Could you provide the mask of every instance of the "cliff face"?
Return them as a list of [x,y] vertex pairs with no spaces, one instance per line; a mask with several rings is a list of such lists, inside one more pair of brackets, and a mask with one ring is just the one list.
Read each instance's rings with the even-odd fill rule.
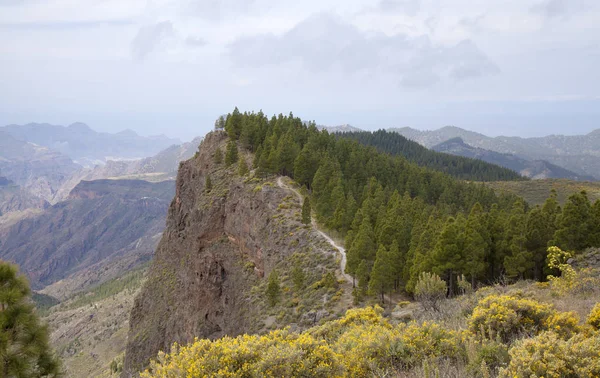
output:
[[[224,152],[227,139],[225,132],[213,132],[206,136],[196,157],[181,164],[176,183],[176,195],[169,209],[166,229],[157,250],[145,284],[135,303],[131,314],[129,336],[123,377],[133,375],[147,364],[160,351],[168,351],[173,342],[184,343],[193,341],[194,337],[211,338],[256,331],[275,326],[268,313],[271,309],[262,302],[255,288],[266,281],[266,277],[275,266],[279,271],[292,263],[289,256],[299,251],[313,251],[325,261],[309,273],[317,275],[335,268],[334,254],[329,247],[318,242],[319,238],[313,230],[299,222],[300,207],[295,196],[271,183],[263,180],[238,177],[235,165],[228,169],[213,162],[213,154],[219,146]],[[213,187],[208,193],[205,185],[207,174],[211,179]]]

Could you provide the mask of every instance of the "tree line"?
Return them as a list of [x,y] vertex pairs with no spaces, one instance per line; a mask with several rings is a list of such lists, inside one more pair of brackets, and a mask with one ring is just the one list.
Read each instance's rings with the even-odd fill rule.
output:
[[455,293],[458,277],[465,277],[474,285],[491,282],[502,277],[543,279],[545,266],[546,249],[549,244],[557,245],[564,249],[577,250],[600,244],[600,203],[591,205],[585,193],[573,195],[561,210],[554,193],[543,206],[531,208],[519,197],[507,194],[497,195],[483,184],[458,180],[450,175],[409,161],[402,155],[392,156],[348,138],[340,138],[325,131],[319,131],[314,122],[306,123],[292,114],[267,117],[262,113],[242,113],[237,109],[223,118],[221,123],[230,137],[229,151],[238,146],[254,153],[254,167],[259,175],[278,174],[287,175],[310,190],[310,206],[319,223],[343,236],[347,250],[347,272],[356,279],[358,295],[403,290],[412,293],[421,272],[435,272],[447,282],[450,294]]
[[476,159],[452,155],[431,150],[395,132],[389,132],[385,130],[379,130],[374,132],[363,131],[355,132],[335,133],[340,138],[346,138],[358,141],[361,145],[373,146],[382,152],[403,156],[408,160],[422,166],[446,173],[460,179],[472,181],[505,181],[524,180],[528,179],[514,171],[503,167]]

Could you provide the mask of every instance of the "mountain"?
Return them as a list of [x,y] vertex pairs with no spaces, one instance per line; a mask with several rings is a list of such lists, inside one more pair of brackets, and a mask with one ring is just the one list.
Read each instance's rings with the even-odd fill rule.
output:
[[103,179],[138,179],[153,182],[157,182],[167,180],[174,180],[178,169],[179,163],[192,157],[197,150],[202,138],[198,137],[190,142],[171,146],[151,157],[135,160],[110,160],[102,165],[97,165],[92,168],[83,168],[74,173],[57,191],[53,199],[54,203],[65,199],[76,185],[83,180],[89,181]]
[[[135,373],[161,350],[168,350],[172,342],[187,343],[196,337],[211,338],[248,332],[260,332],[294,323],[295,327],[307,327],[322,318],[332,318],[337,311],[344,311],[346,303],[333,301],[325,308],[323,299],[331,289],[317,283],[339,266],[329,243],[310,227],[301,224],[299,213],[301,204],[295,194],[266,178],[255,177],[249,180],[236,174],[236,165],[229,168],[214,162],[213,156],[218,147],[224,152],[228,138],[225,132],[218,131],[207,134],[196,157],[182,163],[178,173],[175,198],[169,210],[166,229],[156,252],[145,283],[136,299],[130,318],[130,327],[123,375]],[[308,269],[305,278],[307,290],[305,294],[295,299],[299,311],[284,317],[272,316],[273,311],[263,293],[267,278],[275,270],[279,272],[282,280],[289,283],[291,266],[301,264]],[[348,298],[351,288],[345,284],[338,293]],[[286,293],[278,309],[293,298]],[[209,175],[212,183],[210,190],[205,185]],[[241,157],[250,161],[251,157],[245,152]],[[339,285],[332,274],[333,285]]]
[[35,195],[50,202],[62,184],[70,178],[72,174],[79,170],[81,166],[77,165],[68,157],[54,150],[31,143],[16,139],[9,133],[0,130],[0,171],[6,178]]
[[95,181],[83,181],[72,190],[68,199],[48,208],[36,216],[23,219],[0,232],[0,258],[17,263],[30,280],[36,290],[60,281],[67,281],[77,276],[80,280],[80,288],[111,278],[149,259],[158,240],[156,236],[163,231],[167,207],[173,196],[174,181],[153,183],[137,180],[99,180]]
[[397,133],[384,130],[380,130],[373,132],[364,131],[358,132],[348,132],[336,135],[341,138],[355,140],[363,145],[372,146],[385,153],[402,156],[408,160],[421,166],[443,172],[457,178],[472,181],[519,180],[523,178],[513,170],[504,168],[492,162],[488,162],[483,159],[473,159],[474,156],[455,156],[430,150],[415,142]]
[[326,130],[330,133],[341,133],[354,132],[358,132],[363,131],[362,129],[352,126],[348,124],[342,124],[344,125],[330,126],[324,126],[320,125],[316,127],[320,130]]
[[160,151],[174,144],[180,144],[179,140],[169,138],[163,135],[148,137],[140,136],[130,129],[115,134],[96,132],[84,123],[75,123],[67,127],[41,123],[31,123],[24,125],[10,125],[0,128],[0,132],[4,132],[19,140],[47,147],[60,152],[83,165],[89,166],[109,160],[124,159],[137,159],[154,155]]
[[44,209],[49,207],[49,203],[46,201],[28,192],[4,177],[0,177],[0,220],[5,214],[16,212],[22,212],[28,209]]
[[495,137],[489,137],[479,133],[469,131],[453,126],[447,126],[437,130],[425,131],[416,130],[411,128],[393,128],[388,130],[396,132],[429,148],[451,139],[459,137],[468,145],[500,153],[511,154],[530,161],[543,160],[577,173],[583,176],[591,176],[600,181],[600,128],[585,135],[566,136],[562,135],[551,135],[543,137],[526,138],[501,136]]
[[432,147],[432,150],[445,153],[476,159],[482,160],[489,163],[494,164],[510,169],[519,173],[523,176],[534,179],[557,178],[564,178],[573,180],[584,181],[595,180],[590,176],[584,176],[555,165],[546,161],[540,160],[529,161],[511,154],[501,153],[474,147],[467,144],[459,137],[455,137]]

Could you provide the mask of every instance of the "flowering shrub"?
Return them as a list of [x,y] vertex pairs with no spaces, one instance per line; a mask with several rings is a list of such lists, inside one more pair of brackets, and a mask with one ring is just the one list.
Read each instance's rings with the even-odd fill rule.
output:
[[593,307],[593,308],[587,318],[587,323],[597,330],[600,330],[600,302]]
[[550,316],[544,321],[543,325],[543,329],[552,331],[561,337],[567,339],[571,337],[580,331],[579,320],[579,316],[574,312],[556,312]]
[[598,354],[600,349],[600,338],[598,334],[589,338],[579,334],[566,341],[553,332],[545,332],[534,338],[525,339],[517,343],[509,350],[510,360],[509,366],[501,371],[500,377],[596,377],[600,376],[600,358]]
[[234,338],[226,337],[215,341],[205,340],[197,340],[188,346],[182,347],[175,344],[170,354],[159,353],[158,359],[151,363],[149,370],[141,374],[141,377],[203,377],[208,376],[231,377],[271,377],[294,376],[333,377],[340,376],[342,369],[338,356],[328,347],[324,341],[318,341],[308,334],[294,334],[282,329],[263,336],[254,336],[245,335]]
[[299,334],[283,330],[275,331],[263,336],[251,336],[245,335],[234,338],[226,337],[216,341],[198,340],[186,347],[174,346],[170,354],[161,353],[141,377],[201,377],[208,376],[233,377],[359,377],[392,372],[421,365],[425,360],[440,358],[455,360],[466,357],[464,347],[458,334],[433,323],[401,325],[393,328],[381,315],[381,307],[349,310],[345,317]]
[[561,276],[557,277],[550,275],[547,277],[550,282],[553,289],[561,294],[565,294],[574,288],[577,282],[577,277],[578,275],[574,268],[566,262],[574,256],[571,252],[563,251],[557,247],[553,246],[548,248],[548,268],[557,269],[561,272]]
[[551,305],[545,304],[529,299],[506,295],[491,295],[482,299],[475,308],[469,320],[469,328],[471,332],[477,335],[491,339],[498,337],[504,342],[508,342],[522,335],[531,335],[536,334],[550,326],[562,326],[561,321],[566,320],[568,324],[564,326],[568,327],[571,320],[560,317],[555,318],[549,323],[551,317],[557,314]]

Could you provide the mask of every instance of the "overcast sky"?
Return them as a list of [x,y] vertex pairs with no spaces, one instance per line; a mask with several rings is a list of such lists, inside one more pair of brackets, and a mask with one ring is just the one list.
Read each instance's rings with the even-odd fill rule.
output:
[[208,132],[217,116],[238,106],[241,110],[261,110],[269,114],[287,112],[328,125],[347,123],[367,129],[409,126],[428,130],[451,124],[491,135],[533,135],[586,133],[600,126],[600,0],[143,0],[0,0],[0,124],[36,122],[67,124],[81,120],[95,129],[113,132],[129,128],[146,135],[163,133],[185,139]]

